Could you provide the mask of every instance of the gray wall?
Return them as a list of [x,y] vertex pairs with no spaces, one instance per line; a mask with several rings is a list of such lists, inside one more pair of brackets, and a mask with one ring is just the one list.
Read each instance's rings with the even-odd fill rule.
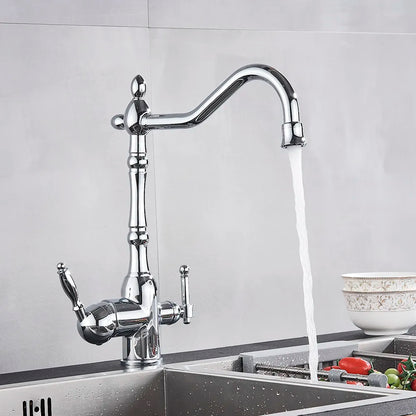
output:
[[[79,339],[72,310],[58,283],[54,263],[64,259],[71,267],[85,304],[118,295],[128,261],[127,242],[128,186],[126,162],[129,138],[108,126],[111,115],[123,111],[129,99],[129,81],[138,72],[148,80],[148,101],[155,112],[189,111],[237,67],[253,62],[268,63],[288,76],[298,93],[305,130],[311,144],[304,151],[304,172],[318,334],[353,329],[344,308],[339,275],[345,272],[384,270],[414,270],[415,198],[414,158],[416,41],[415,36],[416,7],[413,1],[279,0],[235,1],[129,0],[39,2],[2,0],[0,9],[1,93],[0,161],[1,275],[0,372],[14,371],[120,358],[120,339],[97,348]],[[148,193],[151,267],[159,282],[161,297],[179,301],[178,265],[186,262],[192,267],[191,284],[196,316],[191,326],[163,327],[162,348],[166,353],[306,335],[305,328],[292,192],[287,155],[280,148],[280,105],[272,89],[264,83],[250,83],[200,127],[186,131],[157,132],[148,137],[151,163]]]

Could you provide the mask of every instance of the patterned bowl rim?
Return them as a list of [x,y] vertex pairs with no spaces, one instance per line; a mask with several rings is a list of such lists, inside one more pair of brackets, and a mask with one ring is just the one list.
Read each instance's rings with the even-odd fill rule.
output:
[[346,279],[369,280],[383,280],[387,279],[396,280],[402,280],[407,279],[416,278],[416,272],[364,272],[362,273],[352,273],[342,274],[342,278]]
[[416,290],[410,290],[390,291],[370,291],[366,292],[360,291],[352,291],[344,289],[341,291],[345,294],[351,294],[370,295],[386,295],[393,294],[391,295],[397,294],[401,294],[416,293]]

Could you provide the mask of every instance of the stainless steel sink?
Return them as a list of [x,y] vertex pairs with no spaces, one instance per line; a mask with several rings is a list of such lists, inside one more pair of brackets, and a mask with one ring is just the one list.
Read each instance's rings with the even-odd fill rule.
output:
[[369,392],[346,388],[346,389],[330,387],[321,382],[319,386],[306,382],[280,380],[270,377],[259,378],[258,376],[239,375],[188,373],[169,370],[166,373],[166,393],[167,415],[177,416],[188,415],[224,415],[237,416],[241,415],[298,414],[316,414],[320,407],[326,406],[335,410],[339,405],[358,401],[369,403],[378,401],[387,396],[380,392]]
[[[46,416],[138,416],[226,415],[230,416],[278,414],[284,411],[286,415],[311,414],[322,414],[329,411],[334,415],[349,415],[352,408],[354,415],[368,415],[373,408],[388,414],[406,414],[416,407],[416,400],[413,395],[399,394],[382,389],[366,389],[343,385],[337,386],[330,383],[319,383],[315,385],[303,380],[283,380],[268,376],[241,373],[218,369],[214,370],[209,369],[212,360],[207,360],[207,368],[196,371],[192,369],[193,365],[183,364],[170,365],[163,368],[129,371],[118,371],[0,386],[0,403],[1,415]],[[231,357],[223,361],[234,362],[238,357]],[[198,362],[203,368],[204,362]]]

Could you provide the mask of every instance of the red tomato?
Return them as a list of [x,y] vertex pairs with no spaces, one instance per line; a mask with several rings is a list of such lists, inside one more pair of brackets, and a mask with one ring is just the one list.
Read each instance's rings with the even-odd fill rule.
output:
[[416,391],[416,379],[412,381],[411,386],[411,390],[412,390]]
[[346,381],[346,384],[358,385],[363,386],[365,385],[361,382],[357,381]]
[[371,364],[367,361],[361,358],[357,357],[348,357],[341,359],[339,362],[339,367],[344,370],[351,374],[355,374],[368,375],[370,370],[371,370]]
[[341,369],[341,367],[337,365],[333,366],[332,365],[332,369]]
[[403,364],[402,363],[408,360],[403,360],[398,364],[397,369],[398,370],[401,375],[405,369],[406,371],[406,366]]
[[329,371],[333,368],[330,366],[326,367],[324,367],[323,370],[325,371]]

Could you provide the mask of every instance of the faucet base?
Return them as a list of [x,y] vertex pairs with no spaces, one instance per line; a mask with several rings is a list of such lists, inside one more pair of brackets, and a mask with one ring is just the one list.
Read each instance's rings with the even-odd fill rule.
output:
[[[151,320],[148,324],[144,325],[132,336],[127,336],[123,337],[122,345],[123,355],[121,362],[128,367],[138,367],[150,365],[153,365],[161,360],[161,356],[159,342],[159,337],[157,324],[157,320]],[[157,300],[154,304],[155,309],[157,312]]]
[[128,369],[149,368],[157,368],[163,365],[163,358],[159,358],[155,360],[129,360],[124,359],[120,360],[122,366]]

